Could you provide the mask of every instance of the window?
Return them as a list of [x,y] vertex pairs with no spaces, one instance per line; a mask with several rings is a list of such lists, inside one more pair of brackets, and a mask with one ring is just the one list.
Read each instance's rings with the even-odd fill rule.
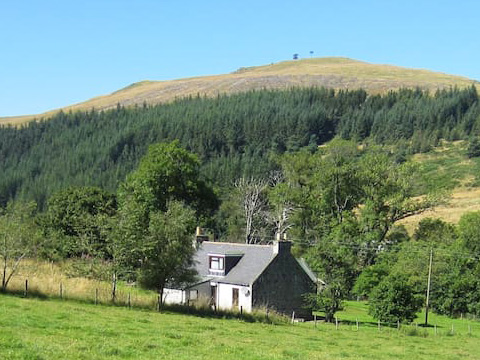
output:
[[189,295],[189,300],[197,300],[198,296],[198,290],[194,289],[196,290],[190,290]]
[[224,270],[224,257],[212,256],[210,258],[210,270]]

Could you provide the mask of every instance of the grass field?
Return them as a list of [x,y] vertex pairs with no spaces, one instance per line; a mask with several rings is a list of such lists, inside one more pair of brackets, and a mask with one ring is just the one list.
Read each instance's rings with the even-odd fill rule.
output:
[[[213,358],[232,359],[480,359],[480,323],[464,320],[451,320],[439,317],[432,319],[439,322],[439,332],[434,336],[432,328],[416,330],[412,327],[405,327],[399,331],[395,328],[377,328],[374,321],[365,314],[365,303],[349,303],[346,311],[339,314],[342,321],[359,319],[361,323],[358,332],[355,325],[342,323],[337,331],[334,325],[319,323],[315,328],[313,323],[300,323],[292,325],[274,325],[258,323],[248,323],[238,320],[215,319],[170,313],[161,313],[116,307],[84,304],[72,301],[27,299],[0,294],[0,359],[209,359]],[[450,325],[454,324],[454,334],[449,333]],[[470,324],[471,334],[466,331]]]

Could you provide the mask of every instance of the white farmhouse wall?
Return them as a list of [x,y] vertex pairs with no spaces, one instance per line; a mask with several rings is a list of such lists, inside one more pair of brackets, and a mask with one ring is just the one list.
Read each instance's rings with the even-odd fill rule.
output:
[[[165,304],[193,304],[197,302],[201,302],[207,304],[209,303],[211,294],[210,293],[210,282],[204,282],[192,287],[185,290],[165,288],[163,296],[163,300]],[[196,291],[196,299],[191,299],[192,292]]]
[[166,304],[183,304],[185,300],[185,293],[183,290],[173,289],[164,289],[163,298],[163,302]]
[[[218,297],[217,302],[219,309],[225,309],[240,310],[241,307],[244,312],[252,312],[252,300],[251,291],[250,287],[246,286],[235,285],[218,283],[217,288],[217,295]],[[233,299],[233,290],[235,287],[239,292],[238,307],[234,308],[232,307]]]

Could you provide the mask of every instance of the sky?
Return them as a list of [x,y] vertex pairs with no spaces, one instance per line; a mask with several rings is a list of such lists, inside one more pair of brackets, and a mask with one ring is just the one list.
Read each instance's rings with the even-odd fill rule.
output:
[[35,114],[87,100],[96,96],[111,93],[132,83],[144,80],[168,80],[196,76],[230,73],[241,67],[264,65],[291,59],[294,52],[306,59],[312,50],[315,57],[342,56],[367,62],[433,70],[480,80],[480,0],[389,0],[345,0],[341,1],[307,0],[284,1],[278,0],[81,0],[0,0],[0,116]]

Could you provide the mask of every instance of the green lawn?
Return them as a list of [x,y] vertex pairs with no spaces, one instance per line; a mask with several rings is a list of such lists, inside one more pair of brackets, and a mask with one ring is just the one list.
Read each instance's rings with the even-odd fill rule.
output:
[[[444,331],[435,336],[432,331],[426,335],[421,332],[414,334],[392,328],[383,328],[379,331],[372,320],[365,313],[365,303],[347,303],[349,310],[339,314],[340,321],[360,319],[361,325],[358,332],[354,326],[341,323],[337,331],[334,325],[319,323],[315,329],[314,323],[301,323],[293,325],[273,325],[258,323],[248,323],[237,320],[214,319],[168,313],[158,313],[111,306],[97,306],[71,301],[27,299],[0,294],[0,359],[209,359],[213,358],[230,359],[440,359],[480,359],[480,324],[463,320],[450,320],[442,317],[437,320]],[[458,329],[453,335],[447,335],[447,329],[452,321]],[[462,323],[471,325],[472,335],[467,334],[465,326],[460,331]]]

